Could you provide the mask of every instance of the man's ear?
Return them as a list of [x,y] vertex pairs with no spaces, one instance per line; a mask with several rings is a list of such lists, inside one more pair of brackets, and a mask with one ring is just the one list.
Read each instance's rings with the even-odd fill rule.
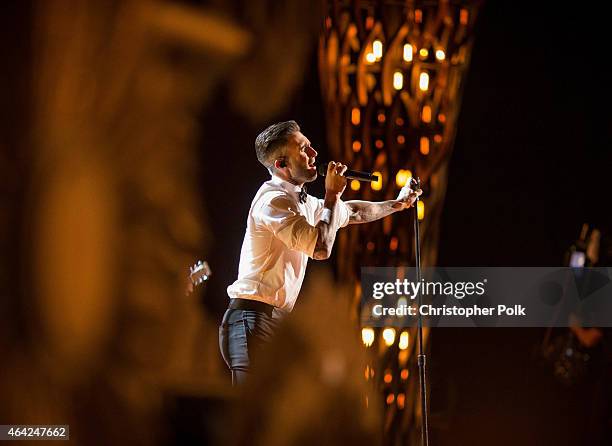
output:
[[274,161],[274,166],[277,170],[278,169],[286,167],[286,162],[284,158],[279,158]]

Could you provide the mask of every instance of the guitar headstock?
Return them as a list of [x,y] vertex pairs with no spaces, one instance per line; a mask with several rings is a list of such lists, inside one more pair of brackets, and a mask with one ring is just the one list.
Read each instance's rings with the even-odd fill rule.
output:
[[194,286],[197,286],[208,280],[212,273],[211,269],[206,261],[199,260],[199,261],[190,267],[189,279]]

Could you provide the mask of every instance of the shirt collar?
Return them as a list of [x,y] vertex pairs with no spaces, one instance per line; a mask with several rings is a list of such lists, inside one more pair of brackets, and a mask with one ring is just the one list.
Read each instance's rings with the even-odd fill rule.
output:
[[272,183],[276,185],[281,186],[284,190],[297,194],[302,190],[302,186],[299,186],[286,181],[275,175],[272,175],[271,180]]

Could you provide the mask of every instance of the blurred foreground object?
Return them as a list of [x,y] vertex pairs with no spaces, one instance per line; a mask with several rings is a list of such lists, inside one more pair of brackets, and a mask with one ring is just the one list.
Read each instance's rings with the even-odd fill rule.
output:
[[[71,439],[87,445],[159,444],[165,425],[159,420],[162,394],[183,385],[190,392],[219,387],[222,374],[216,339],[217,325],[206,320],[194,296],[183,297],[187,266],[203,254],[209,237],[196,192],[197,160],[197,122],[195,117],[223,79],[232,79],[236,93],[232,96],[234,105],[253,119],[276,112],[299,81],[277,68],[256,87],[252,81],[260,63],[268,66],[271,55],[284,54],[286,66],[302,67],[307,46],[309,16],[306,2],[288,2],[284,7],[269,13],[269,1],[253,1],[238,14],[221,4],[202,9],[178,3],[135,0],[104,2],[74,0],[11,3],[3,16],[2,37],[5,71],[2,99],[1,168],[3,266],[0,320],[2,367],[0,371],[0,418],[3,423],[70,424]],[[263,98],[254,88],[278,83],[280,87]],[[305,27],[285,32],[301,19]],[[272,22],[282,39],[266,28]],[[258,96],[257,106],[250,101],[253,94]]]

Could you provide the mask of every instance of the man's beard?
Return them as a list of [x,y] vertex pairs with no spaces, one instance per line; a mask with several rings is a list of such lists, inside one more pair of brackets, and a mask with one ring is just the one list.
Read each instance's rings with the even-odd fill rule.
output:
[[301,180],[299,181],[305,183],[315,181],[317,177],[317,173],[316,169],[314,170],[303,169],[301,168],[298,174],[299,174],[299,176],[295,178]]

